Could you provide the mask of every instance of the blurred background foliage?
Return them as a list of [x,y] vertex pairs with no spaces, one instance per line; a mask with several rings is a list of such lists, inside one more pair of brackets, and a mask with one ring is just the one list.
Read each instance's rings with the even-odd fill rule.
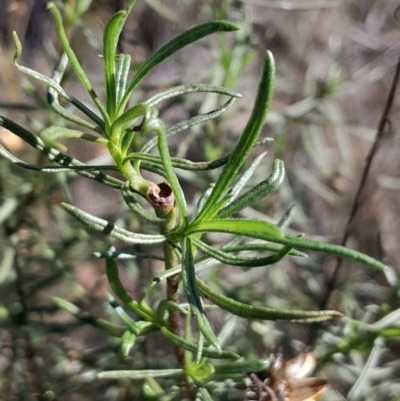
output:
[[[253,182],[264,180],[274,158],[284,159],[288,177],[278,192],[245,213],[249,217],[266,215],[275,222],[294,204],[288,232],[303,232],[315,238],[340,243],[367,154],[372,145],[400,51],[400,28],[395,0],[138,0],[120,42],[121,51],[132,55],[134,69],[164,43],[187,28],[212,19],[227,19],[243,27],[237,33],[214,35],[179,52],[155,70],[133,96],[137,102],[163,88],[184,83],[210,83],[238,90],[244,96],[225,115],[171,139],[172,154],[198,161],[209,160],[228,154],[250,114],[265,48],[275,53],[277,73],[273,108],[263,132],[275,140],[267,146],[268,155]],[[94,259],[91,252],[104,250],[112,242],[103,235],[89,233],[58,206],[65,200],[95,215],[111,219],[136,231],[150,230],[131,218],[118,192],[73,174],[48,175],[24,170],[0,158],[0,397],[4,400],[47,400],[80,401],[97,399],[111,401],[158,399],[145,390],[156,385],[148,380],[143,382],[96,380],[98,370],[172,367],[174,360],[170,348],[157,333],[137,342],[129,357],[123,358],[118,342],[95,328],[97,317],[118,322],[107,301],[108,286],[102,261]],[[267,357],[273,344],[280,341],[289,357],[305,349],[313,351],[318,363],[318,374],[329,378],[330,387],[322,399],[400,400],[400,312],[399,292],[400,240],[400,146],[398,105],[396,101],[366,186],[347,245],[386,262],[391,268],[384,274],[345,260],[327,306],[342,311],[347,317],[371,324],[390,314],[391,322],[372,329],[349,320],[304,326],[282,323],[237,320],[229,344],[247,357]],[[16,72],[13,65],[12,30],[16,30],[23,43],[23,64],[51,76],[60,47],[44,0],[1,0],[0,27],[0,112],[38,134],[46,126],[63,123],[46,105],[46,89]],[[310,254],[307,259],[286,259],[271,267],[248,270],[225,265],[207,270],[207,280],[234,298],[279,308],[318,309],[326,296],[327,286],[336,262],[334,258]],[[103,26],[113,12],[124,7],[124,0],[96,0],[80,21],[69,21],[72,44],[85,69],[91,73],[92,83],[102,85],[103,73],[99,58]],[[177,98],[162,103],[161,116],[168,126],[194,115],[214,109],[222,100],[215,94]],[[153,276],[162,270],[162,261],[137,259],[121,263],[123,282],[136,298]],[[0,142],[21,158],[34,164],[45,164],[43,158],[4,128],[0,133]],[[190,204],[216,177],[213,171],[201,175],[179,172]],[[67,142],[69,152],[85,162],[105,164],[104,147],[73,141]],[[50,297],[55,295],[69,300],[81,308],[76,318],[59,309]],[[89,100],[74,76],[68,73],[63,85],[78,98]],[[242,399],[228,385],[217,387],[221,400]],[[218,332],[229,318],[217,309],[209,314]],[[148,290],[153,302],[157,302],[157,291]],[[58,3],[73,7],[75,0],[66,0]],[[266,149],[255,148],[254,157]],[[173,386],[168,399],[174,399]]]

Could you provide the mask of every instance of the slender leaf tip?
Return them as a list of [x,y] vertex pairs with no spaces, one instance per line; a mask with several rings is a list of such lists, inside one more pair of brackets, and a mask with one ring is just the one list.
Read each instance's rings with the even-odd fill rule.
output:
[[14,57],[14,61],[16,61],[20,56],[22,52],[22,45],[20,41],[16,31],[13,31],[13,38],[16,49]]
[[215,21],[210,21],[211,23],[214,22],[221,24],[221,28],[220,31],[236,31],[241,29],[240,26],[237,25],[231,22],[224,20],[213,20]]
[[70,211],[74,210],[72,209],[73,207],[72,205],[65,202],[61,202],[60,205],[62,207],[68,211],[72,210]]

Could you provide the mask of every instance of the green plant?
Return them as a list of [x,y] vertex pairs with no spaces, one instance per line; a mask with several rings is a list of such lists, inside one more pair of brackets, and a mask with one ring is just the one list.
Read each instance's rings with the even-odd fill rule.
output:
[[[250,319],[281,320],[299,323],[319,322],[343,315],[336,311],[308,311],[275,309],[241,303],[217,292],[197,277],[196,272],[216,261],[227,264],[249,268],[273,264],[288,255],[299,257],[305,256],[299,249],[325,252],[350,258],[383,270],[385,265],[371,257],[343,247],[310,240],[282,233],[284,219],[276,225],[266,220],[256,220],[230,217],[276,190],[284,179],[283,161],[275,160],[271,175],[259,184],[241,194],[247,182],[261,161],[261,155],[243,172],[243,165],[253,147],[262,143],[258,139],[271,103],[274,77],[274,61],[271,53],[267,52],[253,111],[243,132],[229,156],[210,162],[197,163],[186,159],[171,157],[167,138],[185,129],[219,116],[241,95],[222,87],[200,84],[181,85],[160,93],[141,103],[129,105],[130,97],[143,78],[162,62],[181,48],[215,32],[236,30],[238,26],[224,21],[214,21],[201,25],[181,34],[150,57],[129,81],[131,63],[130,56],[116,53],[119,36],[135,1],[131,0],[126,10],[116,13],[106,25],[103,43],[104,73],[106,100],[103,105],[69,44],[60,12],[53,3],[49,3],[64,52],[52,78],[17,64],[22,48],[15,34],[16,53],[15,64],[19,71],[49,87],[48,97],[51,108],[64,119],[93,132],[89,134],[76,129],[54,126],[44,129],[39,138],[6,117],[0,117],[0,125],[13,132],[59,166],[30,165],[20,160],[1,146],[0,153],[12,162],[28,169],[51,173],[63,171],[74,172],[119,190],[133,214],[154,226],[158,234],[134,233],[68,204],[62,204],[69,213],[92,229],[106,234],[128,244],[162,245],[165,271],[154,278],[153,288],[166,279],[167,295],[156,308],[146,300],[146,293],[138,300],[133,299],[120,281],[117,264],[118,258],[135,255],[118,252],[113,249],[95,255],[106,259],[107,275],[112,290],[127,309],[135,313],[140,319],[134,320],[113,303],[123,325],[117,325],[98,319],[95,324],[110,335],[121,338],[122,352],[127,355],[138,337],[147,335],[150,331],[160,331],[175,347],[177,369],[153,370],[108,371],[98,374],[102,378],[129,378],[136,379],[171,376],[183,377],[189,397],[193,399],[196,391],[204,399],[210,399],[207,388],[211,381],[259,370],[268,366],[268,361],[261,360],[243,361],[221,364],[209,361],[213,359],[237,359],[241,356],[232,351],[223,350],[223,335],[216,335],[206,315],[202,297],[232,314]],[[184,94],[212,92],[231,98],[222,106],[207,114],[195,116],[168,129],[159,117],[155,106],[161,101]],[[175,169],[202,171],[223,167],[222,171],[217,181],[201,197],[195,213],[191,217],[186,203],[184,191],[175,173]],[[89,166],[64,153],[59,138],[73,138],[95,142],[106,147],[116,163],[112,165]],[[60,83],[69,62],[97,107],[96,112],[63,89]],[[203,236],[214,232],[233,234],[233,239],[220,249],[213,248]],[[141,138],[153,131],[157,137],[144,143],[140,150],[132,149],[133,139]],[[85,115],[86,120],[71,113],[60,104],[59,97],[69,102]],[[157,184],[142,177],[143,169],[155,173],[167,180]],[[55,303],[78,316],[80,311],[65,300],[54,298]],[[180,304],[178,293],[181,283],[189,304]],[[198,331],[194,341],[190,322],[193,315]],[[242,256],[245,251],[258,251],[259,257]],[[136,198],[141,197],[154,210],[153,214]],[[117,171],[119,178],[106,174],[107,170]],[[77,16],[86,8],[79,8],[83,3],[78,2]],[[157,145],[158,155],[148,153]],[[186,323],[183,328],[181,315],[185,316]]]

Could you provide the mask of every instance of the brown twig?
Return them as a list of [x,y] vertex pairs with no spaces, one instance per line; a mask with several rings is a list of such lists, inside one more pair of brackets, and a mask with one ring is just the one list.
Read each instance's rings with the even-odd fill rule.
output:
[[[163,247],[166,270],[173,268],[179,263],[177,256],[172,244],[165,240]],[[167,280],[167,299],[175,303],[179,303],[179,276],[175,275]],[[169,310],[169,320],[171,332],[180,337],[183,337],[183,331],[181,319],[179,312],[176,310]],[[176,221],[176,207],[173,207],[165,218],[165,221],[160,224],[160,230],[162,234],[168,233],[175,227]],[[184,380],[187,393],[187,397],[190,401],[194,401],[196,397],[194,391],[192,384],[186,374],[184,374]],[[175,344],[175,354],[178,364],[185,370],[185,365],[184,350]],[[157,204],[163,205],[164,202],[152,202],[152,204],[158,217],[164,217],[165,209]],[[160,196],[165,195],[169,201],[168,203],[172,202],[172,206],[175,202],[172,191],[160,191]]]
[[[366,158],[365,165],[351,209],[350,213],[344,232],[341,243],[344,247],[348,239],[353,228],[354,221],[362,202],[362,195],[372,164],[374,158],[384,137],[385,129],[386,125],[390,123],[388,117],[393,104],[394,98],[400,75],[400,58],[398,59],[394,76],[381,118],[379,122],[374,143]],[[339,273],[341,269],[343,259],[339,256],[336,260],[336,264],[332,275],[328,282],[327,281],[325,296],[320,305],[320,309],[325,309],[337,284]]]

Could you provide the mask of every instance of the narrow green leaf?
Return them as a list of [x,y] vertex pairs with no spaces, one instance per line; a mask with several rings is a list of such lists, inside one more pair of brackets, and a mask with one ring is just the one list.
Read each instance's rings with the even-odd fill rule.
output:
[[380,359],[386,350],[385,349],[385,340],[379,336],[375,340],[369,356],[363,367],[361,372],[353,386],[348,393],[347,398],[350,400],[366,399],[370,398],[369,393],[370,385],[369,381],[373,379],[373,372],[375,368],[376,370]]
[[267,196],[276,190],[280,186],[283,181],[285,176],[285,172],[284,165],[282,161],[277,158],[274,162],[271,175],[264,181],[263,181],[242,195],[237,199],[233,202],[222,209],[217,213],[217,218],[223,218],[228,217],[244,209],[259,200]]
[[22,45],[16,32],[17,31],[13,31],[13,37],[14,43],[16,50],[14,56],[14,61],[15,63],[17,59],[19,59],[22,53]]
[[35,166],[24,162],[14,156],[0,145],[0,153],[14,163],[28,169],[48,172],[75,171],[81,175],[92,179],[114,188],[120,189],[123,182],[118,179],[98,171],[98,169],[110,169],[115,170],[116,166],[89,166],[53,148],[47,147],[41,139],[13,121],[3,116],[0,116],[0,125],[19,137],[31,146],[45,155],[50,161],[54,161],[64,167],[52,166]]
[[126,331],[125,331],[122,337],[121,348],[122,353],[124,356],[128,356],[130,351],[134,345],[136,340],[136,335],[130,331],[128,330]]
[[[226,204],[230,203],[231,199],[234,197],[233,193],[230,192],[232,191],[228,191],[211,207],[208,214],[209,220],[211,220]],[[212,192],[212,190],[210,195],[211,197]],[[200,212],[201,214],[201,209]]]
[[139,258],[144,259],[148,259],[164,261],[165,260],[163,257],[155,255],[146,254],[139,252],[121,252],[111,251],[107,251],[105,252],[93,252],[93,256],[97,257],[98,258],[105,258],[126,259],[134,259]]
[[[108,294],[108,299],[111,306],[115,311],[117,315],[121,320],[129,329],[131,333],[135,334],[136,337],[143,335],[151,331],[153,331],[158,328],[154,323],[150,321],[140,320],[136,321],[132,319],[116,301],[111,294]],[[147,316],[146,314],[143,316]],[[119,276],[118,279],[119,281]]]
[[236,266],[241,266],[250,268],[264,266],[276,263],[287,255],[291,249],[290,247],[285,247],[278,253],[274,255],[265,257],[247,257],[232,255],[216,249],[195,238],[192,238],[193,244],[200,249],[205,253],[217,260],[225,264]]
[[78,0],[76,4],[76,7],[75,12],[77,17],[78,17],[85,13],[89,8],[92,2],[92,0]]
[[396,327],[392,327],[394,328],[390,328],[384,329],[379,332],[379,336],[386,338],[393,339],[399,339],[400,337],[400,328]]
[[[218,336],[218,341],[222,348],[229,340],[230,340],[236,331],[237,327],[237,317],[235,316],[230,316],[227,320],[226,318],[222,329],[219,331]],[[217,307],[219,306],[212,304],[211,303],[212,306]]]
[[116,81],[116,95],[117,107],[118,107],[122,99],[125,92],[129,73],[131,64],[131,59],[130,55],[120,54],[118,57],[118,64],[115,81]]
[[168,180],[167,174],[166,173],[163,168],[156,164],[155,164],[148,162],[143,162],[140,164],[141,168],[141,169],[146,170],[150,172],[154,173]]
[[240,98],[243,96],[238,93],[224,87],[206,84],[184,84],[186,85],[177,86],[169,89],[163,92],[160,92],[143,103],[149,106],[154,106],[160,102],[176,96],[188,94],[193,93],[217,93],[223,95],[229,96],[235,98]]
[[196,211],[195,216],[197,216],[203,208],[211,194],[215,185],[214,183],[210,183],[209,187],[208,187],[200,197],[197,203],[196,207]]
[[112,170],[117,171],[116,166],[104,166],[100,165],[96,166],[89,166],[85,165],[77,166],[70,166],[66,167],[60,166],[44,166],[32,165],[21,160],[16,157],[9,152],[0,144],[0,155],[6,158],[13,163],[28,170],[39,171],[47,173],[70,172],[75,172],[79,173],[86,172],[101,170],[101,169],[108,170]]
[[206,220],[210,218],[210,212],[213,207],[224,195],[230,184],[235,177],[254,145],[260,133],[270,106],[273,92],[274,70],[274,62],[272,53],[268,51],[265,58],[264,67],[253,110],[248,122],[225,167],[204,207],[197,217],[195,221]]
[[125,10],[121,10],[115,14],[106,24],[103,36],[103,46],[104,66],[106,87],[107,107],[107,111],[109,114],[111,121],[113,121],[116,113],[116,90],[115,67],[116,52],[119,38],[126,20],[127,14]]
[[[154,285],[158,284],[162,281],[177,274],[181,273],[182,269],[182,265],[179,265],[171,269],[166,270],[153,277],[153,281],[152,285]],[[195,268],[196,272],[201,271],[201,270],[216,265],[214,264],[219,264],[220,262],[208,256],[203,256],[200,258],[196,259],[195,266]]]
[[270,241],[274,241],[274,239],[278,239],[283,237],[281,230],[270,222],[264,221],[245,219],[216,219],[208,221],[192,222],[186,230],[184,234],[189,235],[197,233],[214,232],[222,232],[245,236]]
[[383,263],[369,256],[342,246],[325,243],[302,238],[297,236],[285,235],[284,237],[271,239],[269,240],[273,242],[291,246],[295,248],[305,249],[322,252],[326,253],[345,257],[351,259],[355,260],[369,266],[377,268],[380,270],[386,270],[386,265]]
[[231,204],[238,196],[247,183],[254,173],[256,169],[259,165],[267,153],[265,152],[260,155],[254,160],[246,171],[242,174],[240,178],[237,182],[229,191],[231,195],[230,199],[225,206],[227,206]]
[[[1,196],[0,198],[1,202],[0,207],[0,224],[7,220],[14,212],[18,207],[20,203],[16,197],[5,197]],[[5,246],[3,256],[5,259],[8,252],[14,253],[14,248]],[[3,276],[3,270],[0,262],[0,277],[6,278],[6,276]],[[2,155],[1,150],[2,148],[0,144],[0,155]],[[12,259],[11,265],[14,263]],[[30,184],[26,183],[30,186]],[[29,192],[31,192],[31,188],[30,190]],[[1,278],[0,281],[1,284]]]
[[[261,242],[253,242],[242,245],[232,245],[223,246],[222,250],[227,253],[231,252],[252,251],[266,251],[280,253],[285,248],[277,244]],[[304,253],[293,249],[289,251],[288,255],[292,256],[301,257],[306,257],[308,255]]]
[[[167,130],[167,137],[174,135],[179,132],[183,130],[202,123],[209,120],[216,118],[231,107],[236,99],[232,97],[230,100],[217,109],[207,113],[195,116],[187,120],[182,121],[176,124]],[[148,141],[140,150],[140,152],[146,153],[156,146],[158,142],[158,136]]]
[[279,228],[267,222],[243,219],[225,219],[221,220],[214,220],[196,223],[196,222],[191,223],[185,233],[188,235],[195,233],[208,232],[226,232],[265,240],[297,248],[323,252],[346,257],[376,268],[383,270],[387,269],[385,265],[375,259],[364,254],[347,248],[342,246],[324,243],[289,235],[283,236]]
[[118,325],[113,324],[103,319],[96,318],[85,312],[70,302],[58,297],[54,296],[53,295],[52,299],[55,304],[60,308],[65,310],[69,313],[73,315],[81,321],[99,329],[114,337],[122,337],[125,331],[126,331],[126,327]]
[[148,106],[147,106],[143,104],[137,104],[123,113],[113,124],[111,130],[113,131],[120,130],[124,125],[128,123],[133,124],[136,119],[140,117],[145,115],[149,110]]
[[400,308],[397,309],[389,313],[381,319],[378,321],[374,323],[369,325],[370,329],[378,331],[384,329],[390,326],[400,326]]
[[76,73],[81,82],[93,100],[101,114],[106,123],[110,123],[108,114],[93,88],[85,72],[81,66],[76,56],[69,43],[63,24],[62,18],[60,13],[58,9],[53,2],[48,2],[47,7],[53,16],[56,26],[57,33],[62,46],[64,51],[67,55],[71,65]]
[[136,2],[136,0],[129,0],[128,4],[126,8],[126,11],[128,15],[129,15]]
[[121,153],[122,155],[126,155],[128,152],[135,135],[135,134],[134,130],[124,130],[124,131],[121,142]]
[[[159,331],[173,343],[191,352],[196,355],[198,350],[197,345],[193,344],[174,334],[164,327],[161,327]],[[205,347],[204,346],[202,354],[205,357],[216,359],[237,359],[241,356],[235,353],[223,350],[219,351],[213,348]]]
[[[206,358],[203,358],[202,355],[203,350],[205,341],[205,337],[203,336],[201,332],[199,333],[198,344],[198,349],[195,360],[192,365],[200,365],[202,360],[206,360]],[[217,348],[220,349],[220,348],[221,347]]]
[[203,401],[213,401],[213,400],[207,389],[203,387],[199,387],[198,391],[198,395],[200,395],[200,400]]
[[293,204],[292,206],[290,206],[279,221],[276,225],[281,228],[284,228],[288,223],[290,219],[292,210],[293,210],[294,206]]
[[152,244],[164,242],[166,238],[162,235],[150,235],[133,233],[108,222],[108,221],[102,219],[94,216],[76,207],[66,203],[61,203],[61,206],[69,213],[81,222],[93,229],[97,231],[104,232],[105,234],[130,244]]
[[111,121],[113,121],[115,117],[117,108],[118,97],[122,97],[125,90],[126,82],[130,64],[130,57],[128,56],[123,57],[121,66],[120,66],[117,79],[115,75],[115,64],[117,56],[116,53],[119,39],[128,16],[136,0],[129,2],[127,10],[122,10],[116,13],[107,23],[104,31],[103,40],[103,50],[105,70],[105,75],[107,102],[107,112],[109,113]]
[[62,88],[59,83],[54,81],[50,78],[36,71],[26,67],[19,65],[17,61],[21,53],[22,49],[21,44],[17,35],[15,31],[13,34],[14,41],[16,48],[16,53],[14,57],[14,64],[18,71],[44,84],[55,91],[61,96],[76,107],[99,126],[101,131],[104,132],[104,122],[97,114],[92,111],[81,102]]
[[100,379],[129,379],[142,380],[151,377],[168,377],[179,376],[183,375],[183,369],[166,369],[164,370],[125,370],[107,371],[101,372],[96,376]]
[[[64,108],[60,105],[58,95],[59,97],[59,92],[52,87],[48,86],[47,100],[52,110],[62,117],[67,120],[75,123],[79,125],[90,129],[94,131],[100,131],[101,135],[105,135],[103,130],[104,126],[103,122],[100,126],[91,123],[69,112]],[[68,65],[68,57],[64,52],[56,66],[51,78],[55,84],[60,85],[62,79],[64,75],[66,69]],[[96,115],[96,120],[102,121]],[[71,97],[72,103],[74,103],[72,99],[72,94]],[[94,114],[90,111],[91,115]],[[81,105],[85,107],[82,103]]]
[[295,310],[277,309],[260,306],[255,306],[242,303],[234,300],[214,291],[201,280],[197,279],[197,287],[202,294],[208,299],[223,309],[235,315],[249,319],[272,320],[279,320],[288,321],[296,323],[310,323],[323,321],[344,316],[339,312],[330,310],[318,311],[305,311]]
[[205,363],[205,358],[204,358],[199,362],[194,362],[189,366],[186,369],[186,373],[196,381],[202,381],[210,376],[214,373],[214,367],[213,365],[209,363]]
[[205,314],[201,300],[197,290],[195,269],[193,259],[192,247],[191,240],[186,236],[183,243],[182,258],[182,279],[183,287],[191,307],[191,311],[196,321],[198,328],[207,341],[219,350],[220,348],[217,342],[217,338],[213,331],[209,322]]
[[[173,167],[185,170],[192,171],[205,171],[215,169],[220,167],[224,165],[227,161],[229,156],[209,162],[193,162],[189,160],[175,157],[171,157],[171,162]],[[162,165],[162,161],[160,157],[156,155],[145,153],[132,153],[127,155],[124,160],[126,161],[130,160],[135,161],[137,160],[146,161],[157,164]]]
[[157,315],[162,319],[166,318],[164,317],[165,313],[170,310],[174,310],[179,312],[185,316],[188,315],[188,311],[176,303],[172,301],[168,300],[162,300],[158,306],[157,311]]
[[[114,310],[123,323],[127,324],[126,325],[131,331],[133,333],[137,336],[139,334],[140,330],[137,329],[137,322],[130,317],[117,302],[114,297],[110,294],[106,294],[108,295],[107,297],[110,305]],[[147,322],[145,323],[152,324],[148,322]],[[116,265],[115,268],[117,269]],[[112,269],[114,268],[113,266]],[[119,281],[119,276],[118,279]]]
[[133,91],[146,75],[147,75],[159,64],[167,58],[182,48],[197,41],[202,38],[216,32],[223,31],[234,31],[239,29],[237,25],[224,21],[211,21],[193,28],[179,35],[161,48],[146,61],[140,68],[129,84],[126,92],[119,108],[119,114],[124,110]]
[[76,130],[69,129],[65,127],[59,126],[51,126],[41,131],[40,136],[43,140],[46,145],[54,148],[64,152],[67,150],[66,146],[57,141],[60,138],[76,138],[107,145],[108,141],[107,139],[102,138]]
[[[277,244],[269,243],[264,243],[260,244],[249,244],[238,246],[239,245],[228,246],[224,246],[220,249],[226,252],[236,252],[253,250],[256,251],[270,251],[280,253],[285,248]],[[195,268],[196,272],[209,267],[213,266],[219,262],[210,257],[206,255],[195,260]],[[166,271],[160,273],[153,278],[153,285],[157,284],[163,280],[180,273],[183,268],[179,265],[175,267]],[[295,250],[291,250],[288,255],[303,257],[307,257],[307,255],[301,252]]]
[[125,289],[120,280],[118,271],[117,260],[113,258],[106,258],[106,271],[108,280],[112,289],[115,294],[124,304],[127,308],[136,313],[140,316],[146,320],[151,321],[157,321],[157,315],[149,308],[144,308],[144,303],[139,303],[133,299],[126,289]]
[[[187,313],[184,320],[183,329],[184,337],[185,341],[189,342],[189,344],[192,340],[192,316],[189,304],[188,307]],[[191,351],[184,349],[183,354],[183,356],[184,366],[188,366],[192,363],[195,356],[193,355]],[[200,340],[204,339],[200,332],[199,336],[199,340],[197,350],[197,356],[200,350],[202,352],[204,346],[203,341],[200,344]]]

